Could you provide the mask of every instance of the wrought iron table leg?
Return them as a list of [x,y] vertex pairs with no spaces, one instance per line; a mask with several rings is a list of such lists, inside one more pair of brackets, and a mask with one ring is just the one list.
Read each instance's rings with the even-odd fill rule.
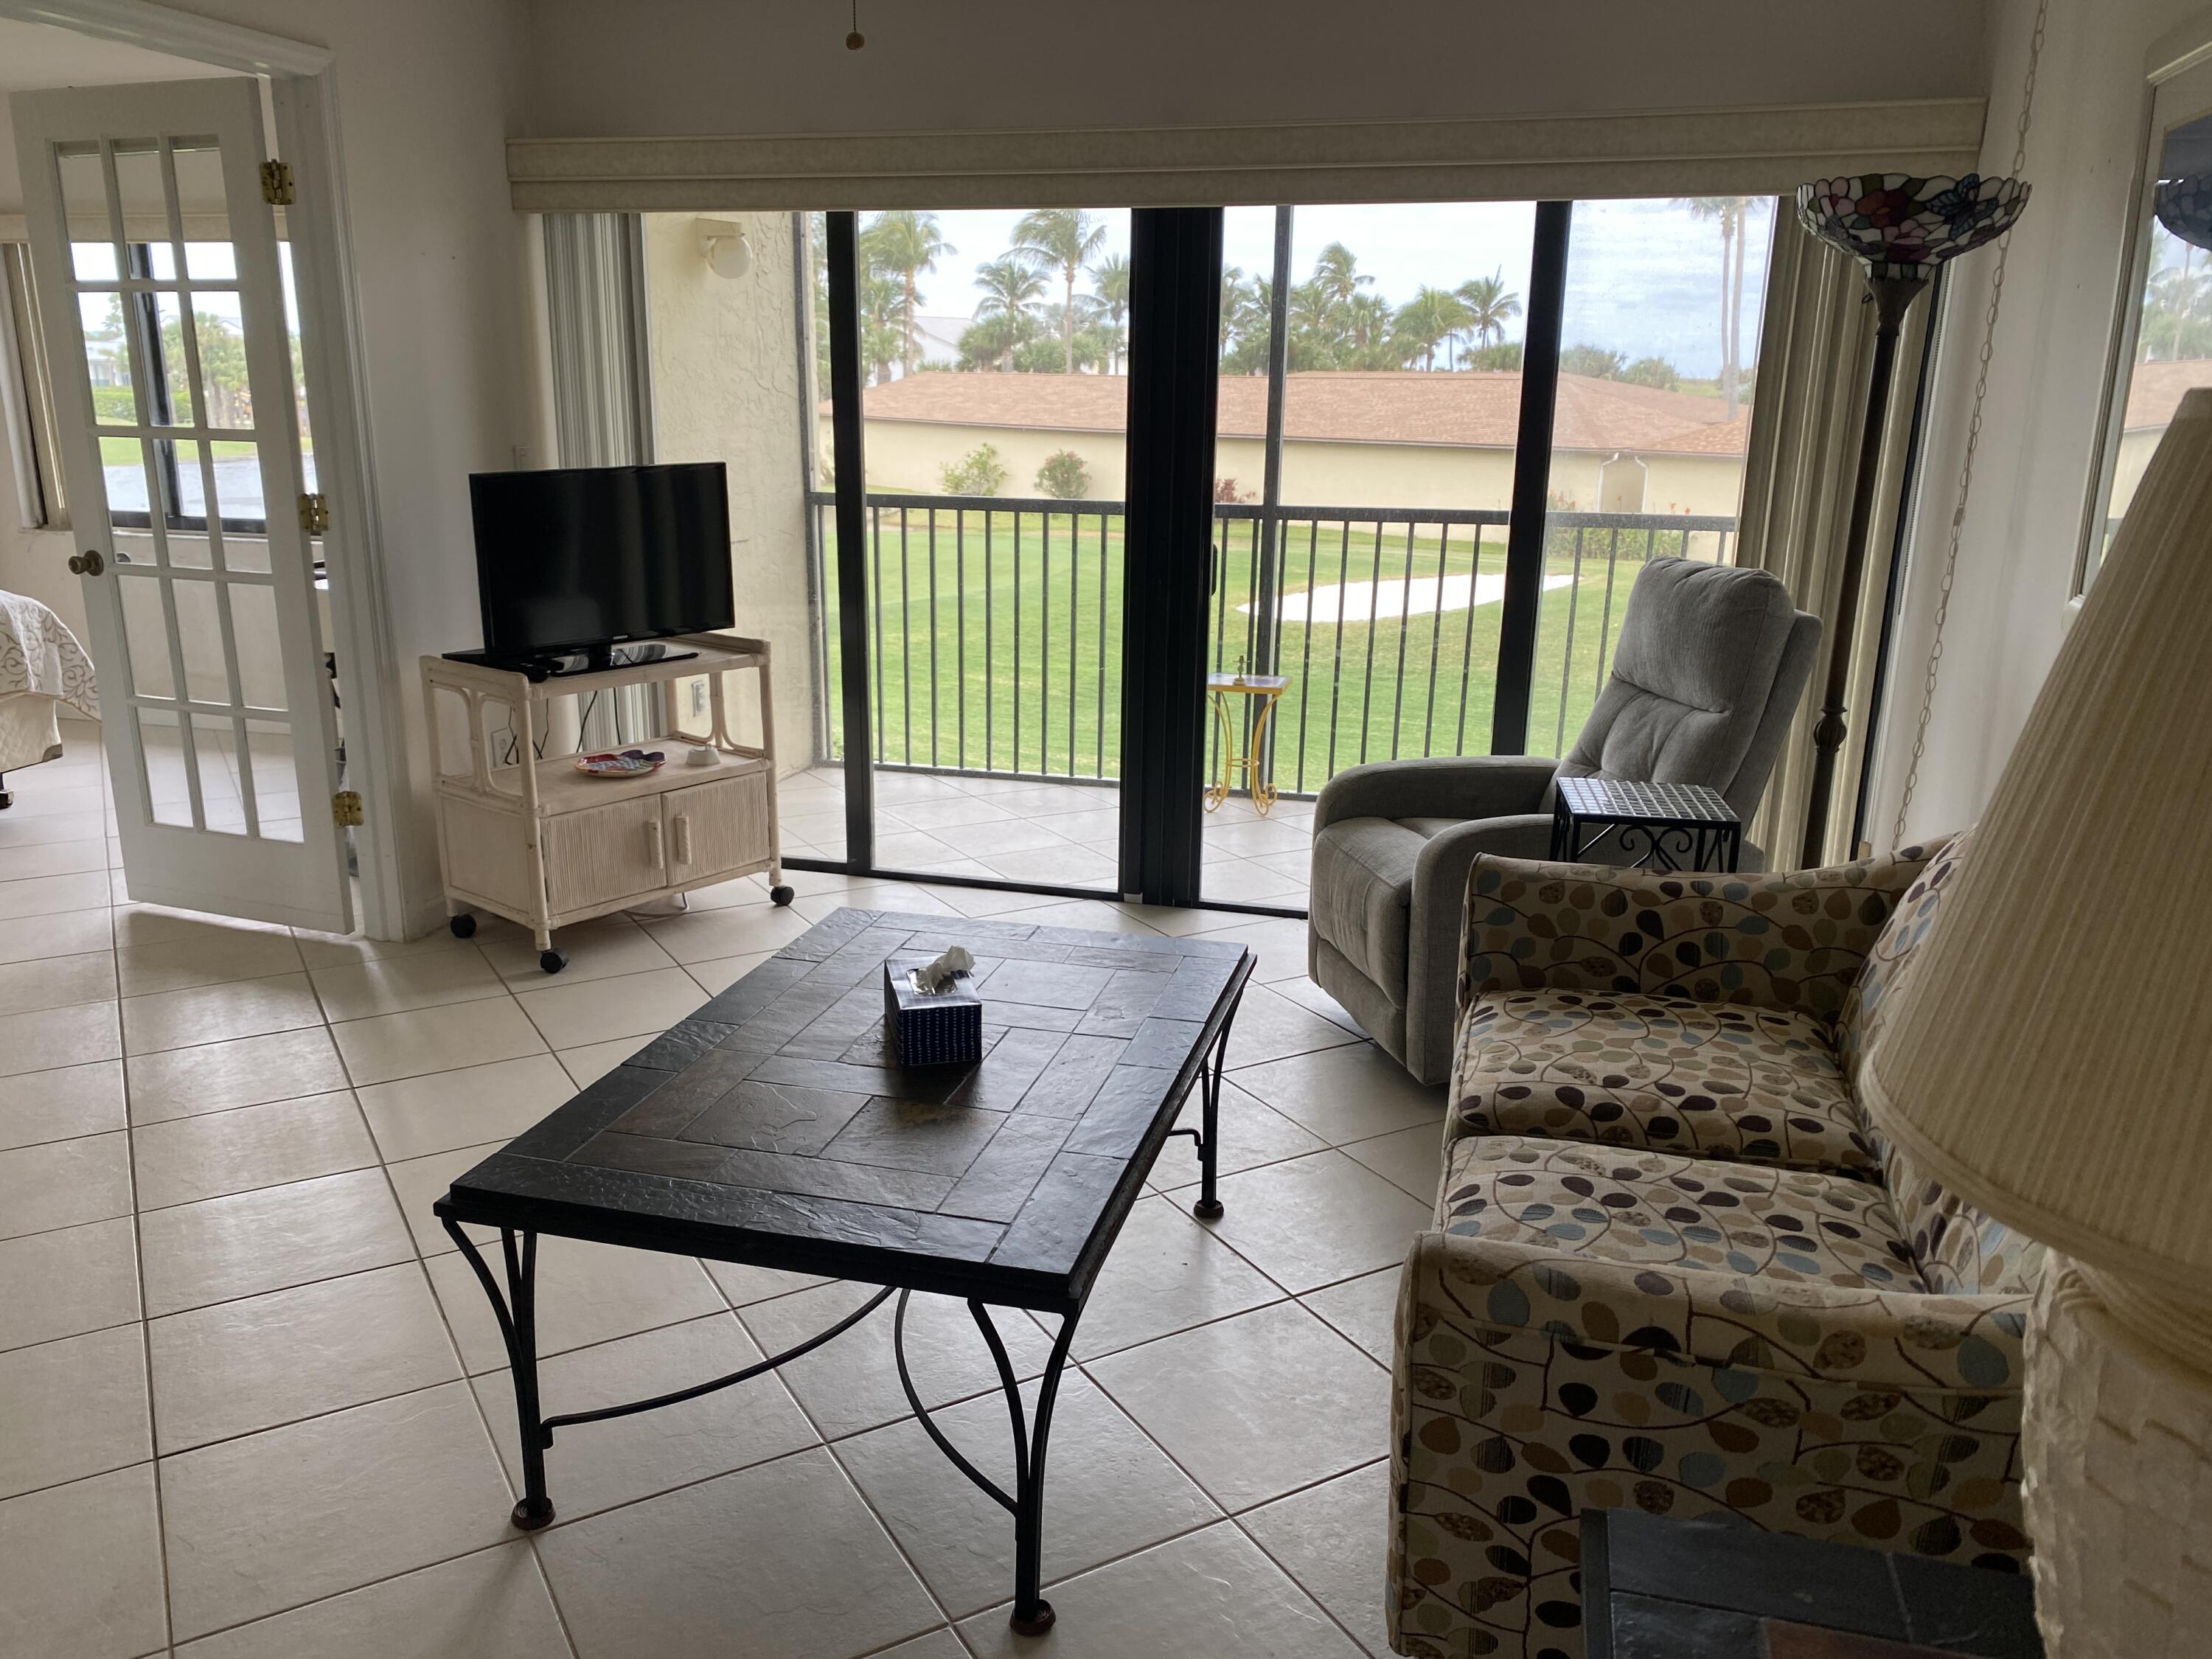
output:
[[1217,1219],[1225,1212],[1217,1192],[1218,1118],[1220,1097],[1227,1044],[1242,992],[1232,1002],[1210,1060],[1201,1066],[1200,1079],[1202,1122],[1198,1147],[1201,1169],[1201,1194],[1193,1208],[1194,1217],[1206,1220]]
[[536,1349],[534,1280],[537,1234],[523,1232],[519,1248],[514,1231],[502,1228],[501,1237],[507,1291],[503,1297],[478,1249],[458,1222],[443,1218],[443,1225],[459,1247],[490,1299],[509,1359],[516,1403],[526,1494],[512,1510],[513,1525],[526,1532],[542,1528],[555,1520],[555,1510],[546,1493],[544,1452],[551,1439],[541,1417]]
[[1013,1438],[1016,1470],[1015,1491],[1011,1494],[987,1476],[944,1435],[921,1400],[909,1376],[903,1350],[903,1319],[909,1292],[902,1292],[895,1316],[894,1346],[901,1383],[921,1426],[958,1470],[1013,1516],[1016,1534],[1016,1585],[1010,1625],[1018,1634],[1039,1637],[1055,1622],[1054,1610],[1041,1592],[1044,1473],[1056,1397],[1079,1312],[1064,1316],[1039,1384],[1035,1410],[1025,1418],[1019,1382],[987,1304],[972,1298],[968,1304],[991,1352],[1007,1403]]

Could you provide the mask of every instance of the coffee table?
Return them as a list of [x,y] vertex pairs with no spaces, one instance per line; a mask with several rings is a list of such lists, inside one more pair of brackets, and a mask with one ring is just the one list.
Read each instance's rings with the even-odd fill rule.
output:
[[[959,1471],[1012,1515],[1017,1536],[1013,1629],[1041,1635],[1054,1620],[1040,1591],[1044,1470],[1056,1392],[1080,1314],[1114,1239],[1170,1134],[1195,1139],[1202,1171],[1196,1216],[1218,1218],[1215,1153],[1224,1050],[1254,957],[1235,944],[848,908],[838,910],[453,1183],[434,1208],[491,1299],[514,1375],[526,1492],[512,1518],[525,1531],[552,1522],[544,1459],[556,1431],[678,1403],[748,1380],[827,1343],[897,1294],[893,1345],[902,1385],[922,1426]],[[742,1370],[657,1397],[586,1412],[545,1416],[537,1382],[535,1267],[538,1237],[546,1234],[880,1285],[882,1291],[823,1333]],[[907,1371],[902,1316],[915,1290],[965,1298],[1000,1378],[1013,1425],[1016,1477],[1012,1493],[988,1478],[938,1429]],[[974,953],[986,1053],[980,1065],[901,1067],[884,1029],[882,964],[893,954],[939,951],[957,943]],[[1060,1322],[1030,1415],[990,1308],[1055,1314]],[[499,1229],[503,1286],[465,1228],[467,1223]],[[1175,1127],[1193,1085],[1201,1089],[1201,1127]]]

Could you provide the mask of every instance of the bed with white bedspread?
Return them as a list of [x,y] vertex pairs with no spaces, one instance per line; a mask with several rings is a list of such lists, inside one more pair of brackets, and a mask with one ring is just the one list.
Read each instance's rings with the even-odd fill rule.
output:
[[57,720],[62,708],[97,721],[100,714],[94,665],[74,635],[50,607],[27,596],[0,590],[0,788],[4,787],[4,774],[59,757],[63,750]]

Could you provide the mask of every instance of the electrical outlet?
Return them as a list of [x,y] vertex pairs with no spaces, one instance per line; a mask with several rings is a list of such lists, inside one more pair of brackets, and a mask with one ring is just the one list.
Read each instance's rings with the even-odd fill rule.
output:
[[702,679],[692,682],[690,688],[690,713],[695,715],[703,715],[708,712],[708,686]]

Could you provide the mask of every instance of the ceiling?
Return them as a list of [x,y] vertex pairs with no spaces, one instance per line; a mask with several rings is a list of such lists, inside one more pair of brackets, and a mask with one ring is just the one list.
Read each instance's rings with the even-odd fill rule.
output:
[[63,86],[90,86],[224,76],[236,73],[50,25],[0,17],[0,93]]

